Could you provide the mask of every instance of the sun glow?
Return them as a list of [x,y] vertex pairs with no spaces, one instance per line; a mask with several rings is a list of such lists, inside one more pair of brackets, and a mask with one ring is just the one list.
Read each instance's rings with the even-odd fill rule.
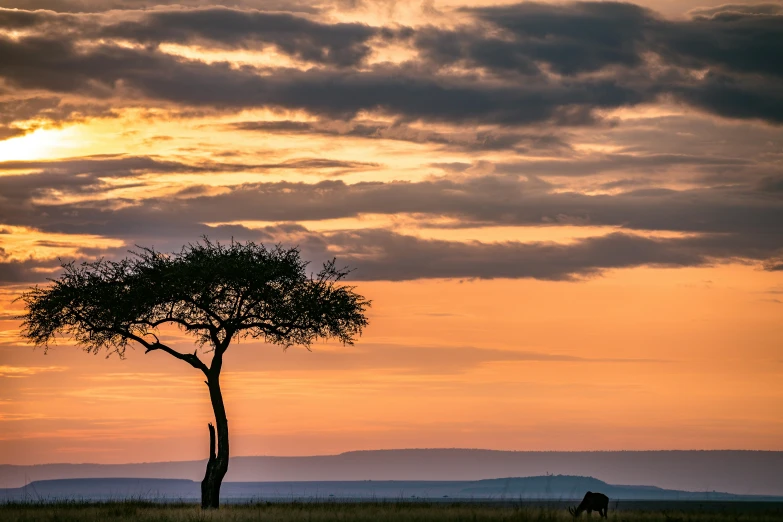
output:
[[47,159],[57,157],[64,151],[68,149],[68,145],[74,134],[74,128],[64,129],[38,129],[26,135],[0,142],[0,161]]

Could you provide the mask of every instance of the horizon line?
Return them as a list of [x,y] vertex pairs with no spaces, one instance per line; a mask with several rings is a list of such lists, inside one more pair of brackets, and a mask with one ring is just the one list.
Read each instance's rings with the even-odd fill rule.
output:
[[[243,458],[279,458],[286,459],[336,457],[357,453],[366,453],[428,451],[474,451],[500,453],[561,453],[565,454],[586,453],[676,453],[680,452],[699,453],[725,453],[729,452],[740,453],[783,453],[783,449],[779,450],[744,449],[661,449],[627,450],[623,449],[609,450],[503,450],[483,448],[437,447],[428,448],[395,448],[360,450],[350,450],[338,453],[330,454],[300,455],[241,455],[231,456],[231,460]],[[197,459],[162,461],[149,461],[114,463],[82,462],[52,462],[36,464],[16,464],[0,463],[0,466],[27,467],[58,465],[81,465],[114,466],[154,464],[184,463],[203,462],[208,458]]]

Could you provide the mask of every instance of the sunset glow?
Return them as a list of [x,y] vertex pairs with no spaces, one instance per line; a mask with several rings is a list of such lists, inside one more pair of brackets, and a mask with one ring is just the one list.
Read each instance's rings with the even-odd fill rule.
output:
[[37,129],[25,135],[0,142],[0,161],[27,160],[37,160],[53,158],[66,151],[70,140],[74,133],[71,129]]
[[[354,347],[332,342],[285,349],[246,338],[228,350],[222,378],[235,455],[313,455],[382,448],[480,448],[514,450],[783,449],[783,74],[780,66],[783,3],[742,1],[528,2],[489,1],[312,2],[236,1],[223,8],[199,1],[81,1],[15,1],[0,8],[0,464],[168,461],[206,459],[206,425],[213,417],[202,375],[164,353],[129,350],[125,357],[88,354],[66,338],[47,351],[34,349],[21,338],[22,291],[58,276],[61,263],[123,258],[143,246],[170,253],[202,238],[298,246],[314,270],[331,258],[354,269],[348,282],[372,302],[368,326]],[[196,349],[186,332],[172,328],[161,331],[183,353]]]

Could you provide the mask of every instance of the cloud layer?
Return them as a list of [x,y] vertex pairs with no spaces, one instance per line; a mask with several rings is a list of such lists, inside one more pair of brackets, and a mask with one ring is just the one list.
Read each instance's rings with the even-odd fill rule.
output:
[[[355,276],[366,279],[473,278],[519,277],[570,279],[635,266],[692,266],[723,262],[755,263],[768,270],[778,269],[783,254],[780,134],[783,112],[783,7],[778,3],[728,5],[696,9],[683,18],[673,20],[643,6],[622,2],[525,3],[460,8],[407,23],[384,23],[347,16],[328,3],[308,9],[272,3],[262,7],[242,2],[210,7],[199,2],[153,8],[142,2],[116,2],[109,11],[94,4],[48,1],[26,9],[0,9],[0,143],[43,130],[117,119],[143,129],[173,118],[194,126],[202,141],[185,147],[175,131],[143,143],[166,140],[179,145],[149,155],[116,150],[111,154],[0,162],[0,224],[48,234],[83,234],[174,246],[202,234],[300,242],[318,258],[335,254],[363,268]],[[597,227],[603,231],[576,241],[460,241],[445,238],[449,229]],[[2,260],[3,280],[16,281],[46,276],[53,259],[16,253]],[[303,152],[270,144],[266,149],[230,147],[230,141],[306,144]],[[402,215],[427,235],[387,224]],[[378,159],[370,153],[387,146],[406,153]],[[353,225],[320,227],[311,222],[354,219]],[[385,221],[383,226],[355,225],[369,215]],[[213,136],[227,136],[225,144],[211,143]]]

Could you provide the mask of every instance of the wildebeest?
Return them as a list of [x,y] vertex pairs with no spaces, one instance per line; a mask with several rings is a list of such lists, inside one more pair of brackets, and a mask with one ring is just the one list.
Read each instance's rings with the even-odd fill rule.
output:
[[601,516],[605,518],[607,517],[609,500],[607,496],[601,493],[595,493],[588,491],[585,495],[582,501],[576,509],[572,507],[568,508],[570,514],[577,518],[585,510],[589,515],[594,511],[598,511]]

